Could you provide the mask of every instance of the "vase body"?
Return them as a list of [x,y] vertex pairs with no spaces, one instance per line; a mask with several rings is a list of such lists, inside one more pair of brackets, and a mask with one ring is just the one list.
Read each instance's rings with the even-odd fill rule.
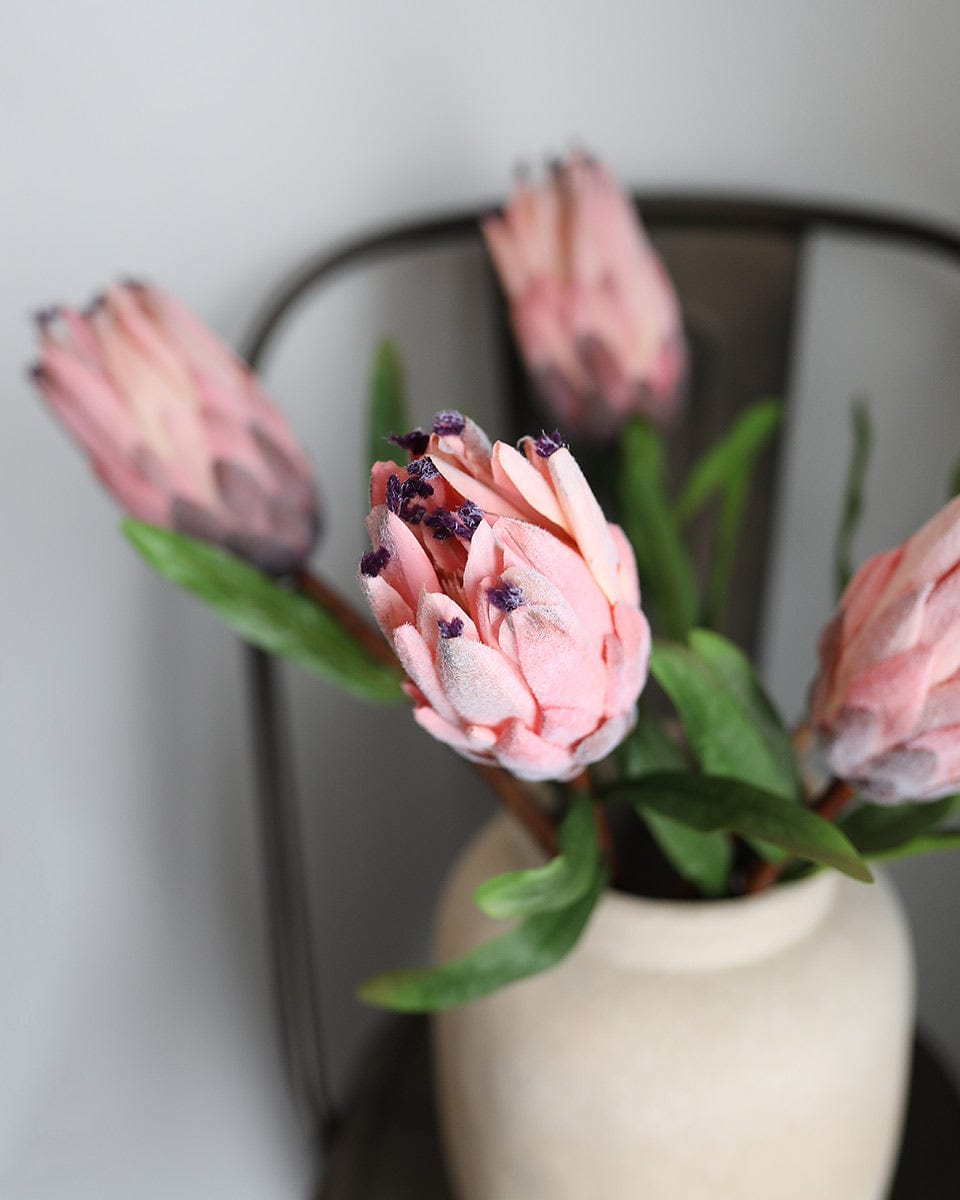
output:
[[[907,926],[896,895],[882,877],[872,887],[826,872],[749,899],[677,903],[606,893],[574,953],[555,968],[434,1018],[434,1068],[447,1162],[457,1200],[884,1200],[899,1146],[913,1028],[913,963]],[[537,864],[540,856],[519,829],[498,817],[469,844],[445,885],[435,925],[435,957],[439,962],[463,953],[503,928],[482,915],[472,901],[475,886],[492,875]]]

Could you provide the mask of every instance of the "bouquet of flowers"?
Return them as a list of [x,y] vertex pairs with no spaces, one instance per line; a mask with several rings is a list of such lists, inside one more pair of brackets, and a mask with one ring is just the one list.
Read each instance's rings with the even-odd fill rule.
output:
[[[417,725],[471,762],[544,850],[544,865],[488,879],[475,894],[483,912],[511,922],[505,932],[453,962],[381,975],[360,986],[365,1001],[419,1012],[453,1007],[556,964],[574,947],[608,886],[645,891],[645,863],[655,861],[659,889],[692,902],[758,892],[828,867],[869,883],[871,862],[960,846],[949,825],[960,785],[960,499],[953,499],[907,541],[850,572],[849,551],[863,480],[868,426],[860,409],[837,555],[839,607],[823,633],[807,714],[791,731],[766,695],[748,656],[719,632],[753,471],[781,418],[779,403],[759,399],[679,482],[667,478],[664,430],[682,419],[686,355],[680,309],[667,275],[625,194],[599,163],[576,154],[537,184],[521,179],[509,204],[482,225],[544,423],[516,445],[494,440],[454,406],[437,412],[429,428],[410,428],[398,350],[387,342],[377,351],[370,407],[370,548],[359,561],[358,586],[379,628],[306,567],[321,525],[308,459],[249,369],[176,301],[148,283],[117,283],[84,311],[52,307],[37,315],[42,349],[32,375],[53,412],[84,449],[97,476],[125,510],[126,537],[156,571],[198,596],[247,641],[292,660],[373,703],[409,702]],[[712,566],[704,582],[693,565],[687,534],[691,520],[711,504],[717,511]],[[574,451],[600,467],[592,486]]]

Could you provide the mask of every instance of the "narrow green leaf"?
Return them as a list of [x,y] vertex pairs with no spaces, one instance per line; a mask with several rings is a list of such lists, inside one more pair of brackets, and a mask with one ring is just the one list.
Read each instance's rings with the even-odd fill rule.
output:
[[703,624],[711,628],[719,627],[723,622],[745,508],[752,480],[752,474],[746,470],[743,475],[731,480],[725,491],[718,519],[712,569],[706,588],[703,609]]
[[872,878],[868,868],[849,841],[838,828],[802,805],[785,805],[779,797],[736,780],[694,775],[689,773],[665,773],[615,785],[606,793],[606,799],[616,799],[631,803],[643,814],[651,811],[705,833],[724,832],[771,844],[791,855],[837,869],[860,881],[869,882]]
[[[711,669],[730,697],[753,725],[775,763],[781,786],[768,789],[798,800],[802,792],[799,772],[790,734],[762,685],[751,661],[735,643],[712,631],[699,629],[691,631],[688,640],[691,649]],[[770,786],[755,780],[759,786]]]
[[588,795],[576,795],[558,833],[559,854],[542,867],[502,874],[481,884],[475,892],[475,902],[486,915],[496,919],[509,919],[557,910],[569,906],[587,891],[595,877],[601,859],[594,816],[594,803]]
[[707,897],[718,897],[727,893],[733,856],[733,846],[728,836],[720,832],[702,832],[650,808],[642,811],[641,815],[660,849],[681,877],[697,887]]
[[708,502],[716,495],[726,490],[732,481],[750,473],[752,463],[779,427],[783,414],[782,404],[776,399],[765,399],[755,403],[744,411],[725,435],[699,459],[690,472],[684,489],[675,507],[676,516],[681,523],[686,523]]
[[618,483],[624,529],[635,550],[644,591],[645,607],[653,610],[658,625],[671,637],[682,639],[695,622],[698,603],[695,573],[677,519],[667,496],[665,452],[661,434],[647,421],[637,418],[625,427],[620,443],[621,455]]
[[390,434],[406,432],[409,427],[402,360],[397,345],[391,340],[384,340],[378,346],[375,354],[371,378],[368,412],[368,466],[389,456],[389,447],[386,440]]
[[225,623],[246,640],[270,652],[293,661],[364,699],[379,701],[402,700],[400,673],[373,660],[331,613],[305,597],[281,585],[224,550],[170,531],[128,519],[123,522],[124,533],[149,565],[168,580],[189,591],[213,608]]
[[851,404],[851,420],[853,436],[853,444],[848,470],[840,522],[836,538],[834,559],[836,590],[838,596],[843,592],[852,574],[852,542],[862,513],[865,478],[871,450],[872,434],[869,407],[864,399],[854,399]]
[[682,749],[668,734],[659,720],[647,709],[641,706],[635,727],[618,748],[617,752],[622,773],[628,779],[659,771],[684,769],[689,765]]
[[873,853],[866,856],[872,861],[887,862],[934,853],[960,849],[960,831],[951,830],[924,834],[890,849]]
[[850,814],[838,822],[839,827],[863,856],[872,858],[895,853],[901,847],[930,832],[954,815],[960,807],[960,795],[952,795],[937,801],[905,803],[894,805],[863,804]]
[[658,640],[654,643],[649,669],[677,708],[692,752],[706,774],[739,779],[786,800],[797,800],[799,791],[795,762],[784,733],[747,659],[731,643],[711,632],[697,631],[693,647]]
[[954,465],[948,480],[947,499],[948,501],[960,494],[960,459]]
[[379,975],[365,982],[358,990],[359,999],[377,1006],[403,1012],[426,1012],[443,1010],[478,999],[508,984],[550,968],[564,958],[575,946],[606,885],[605,873],[598,867],[587,891],[568,907],[530,916],[508,931],[484,943],[457,960],[432,968],[400,970]]

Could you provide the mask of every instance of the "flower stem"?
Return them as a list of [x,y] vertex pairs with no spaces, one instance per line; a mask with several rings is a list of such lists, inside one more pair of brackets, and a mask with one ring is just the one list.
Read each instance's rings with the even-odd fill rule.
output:
[[[300,569],[295,579],[301,591],[334,616],[351,636],[377,661],[388,665],[400,666],[392,648],[373,625],[327,583],[305,569]],[[501,802],[527,830],[548,855],[554,856],[557,851],[556,831],[550,817],[535,801],[521,782],[503,768],[485,764],[473,764],[476,773],[485,781]]]
[[296,581],[300,590],[333,615],[374,660],[385,664],[396,666],[398,662],[393,651],[373,624],[363,616],[345,599],[328,584],[305,569],[301,569],[297,574]]
[[[826,820],[833,821],[855,794],[855,789],[843,780],[833,779],[811,809]],[[772,886],[778,879],[790,861],[786,858],[780,862],[760,862],[749,875],[746,888],[747,894],[756,894]]]

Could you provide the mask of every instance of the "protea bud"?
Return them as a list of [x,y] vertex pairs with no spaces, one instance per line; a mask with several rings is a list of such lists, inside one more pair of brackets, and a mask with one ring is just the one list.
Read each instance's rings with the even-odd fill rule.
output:
[[131,516],[224,546],[270,573],[284,573],[300,566],[313,547],[318,531],[318,510],[309,466],[279,411],[268,401],[251,371],[193,315],[171,297],[151,286],[128,283],[112,287],[83,313],[66,308],[48,309],[37,316],[43,348],[32,375],[55,414],[83,448],[100,480]]
[[875,555],[855,574],[841,599],[838,611],[823,633],[820,645],[821,672],[812,690],[811,717],[834,775],[853,783],[866,798],[878,802],[936,799],[960,789],[960,498],[952,501],[900,547]]
[[556,434],[522,441],[523,453],[499,442],[492,446],[483,431],[457,412],[438,413],[430,436],[418,431],[397,440],[414,455],[406,468],[386,461],[373,467],[369,529],[374,549],[362,557],[359,576],[381,627],[405,668],[418,722],[471,760],[499,764],[525,780],[570,779],[614,748],[634,724],[636,700],[646,678],[650,644],[649,626],[640,609],[634,554],[619,528],[607,523],[575,460]]
[[565,162],[553,166],[546,182],[538,188],[521,179],[504,213],[484,220],[483,233],[510,305],[513,326],[526,364],[555,420],[573,433],[598,439],[612,436],[629,416],[639,413],[665,425],[676,409],[686,361],[678,302],[663,265],[650,244],[629,198],[600,164],[578,153]]

